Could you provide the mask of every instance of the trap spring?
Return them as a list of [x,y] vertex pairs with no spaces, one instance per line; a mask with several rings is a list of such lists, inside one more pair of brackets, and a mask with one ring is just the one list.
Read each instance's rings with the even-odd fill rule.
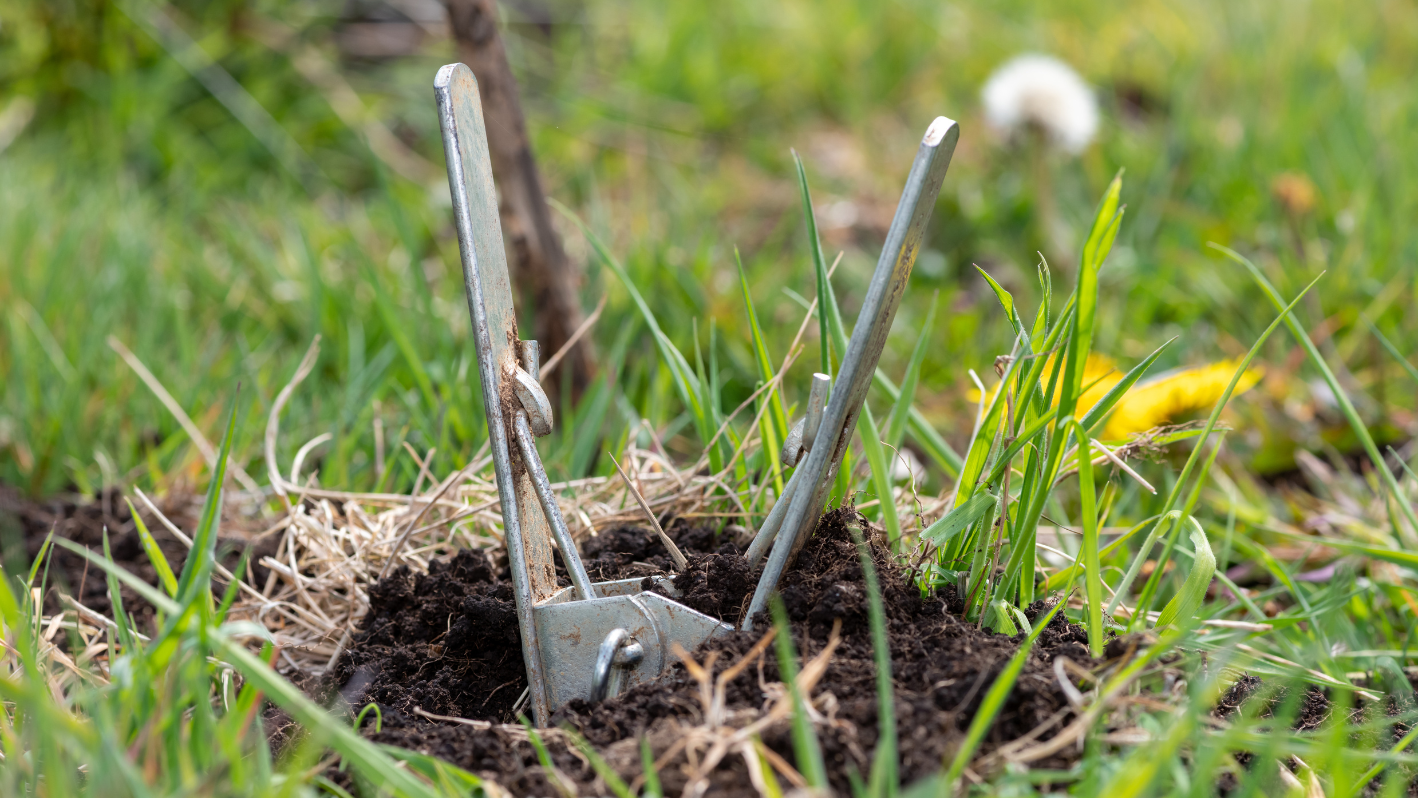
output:
[[[519,339],[477,82],[468,66],[453,63],[438,70],[435,89],[492,457],[499,494],[531,706],[538,726],[549,725],[552,712],[574,698],[599,700],[632,685],[657,678],[668,665],[675,642],[688,650],[733,627],[674,601],[670,580],[657,576],[659,592],[643,591],[641,578],[591,583],[562,515],[534,441],[551,432],[554,422],[550,405],[538,379],[540,353],[536,342]],[[814,527],[853,432],[959,135],[955,123],[941,116],[930,125],[921,144],[833,388],[829,375],[814,375],[806,417],[796,425],[784,451],[784,463],[797,468],[747,553],[754,566],[769,554],[743,625],[746,630],[776,587],[784,569]],[[559,588],[553,564],[553,539],[573,584]]]

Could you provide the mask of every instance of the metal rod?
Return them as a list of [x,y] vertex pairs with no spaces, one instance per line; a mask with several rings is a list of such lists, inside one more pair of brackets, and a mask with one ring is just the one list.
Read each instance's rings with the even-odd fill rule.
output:
[[774,591],[788,562],[817,524],[832,481],[847,447],[906,286],[917,253],[958,138],[958,126],[948,118],[937,117],[928,128],[919,147],[864,302],[846,350],[839,375],[812,448],[803,464],[797,466],[806,486],[795,491],[743,622],[743,629],[751,629],[752,618],[765,607],[769,595]]
[[539,342],[534,340],[519,340],[518,345],[518,358],[523,369],[534,379],[539,381],[539,355],[540,351]]
[[751,568],[756,568],[773,542],[785,516],[799,479],[795,471],[786,484],[782,493],[752,541],[745,555]]
[[813,373],[811,382],[803,434],[803,445],[805,449],[811,450],[820,428],[825,408],[830,396],[832,380],[829,375],[822,373]]
[[543,511],[548,521],[561,552],[563,562],[581,599],[595,598],[596,594],[556,500],[551,484],[540,459],[525,411],[517,410],[514,417],[515,435],[524,463],[531,478]]

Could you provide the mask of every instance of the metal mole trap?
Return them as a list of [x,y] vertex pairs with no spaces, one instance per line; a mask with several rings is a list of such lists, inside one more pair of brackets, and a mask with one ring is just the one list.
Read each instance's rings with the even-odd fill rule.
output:
[[[596,702],[632,685],[657,678],[670,663],[674,642],[688,650],[734,628],[661,594],[641,591],[641,578],[591,583],[562,515],[534,442],[553,428],[552,408],[538,381],[538,342],[519,339],[477,82],[468,66],[453,63],[438,70],[435,88],[489,436],[501,506],[531,703],[538,726],[549,725],[551,713],[576,697]],[[835,390],[828,375],[814,374],[805,418],[796,424],[784,450],[784,464],[797,467],[746,554],[754,566],[768,557],[741,628],[748,629],[776,587],[785,567],[815,527],[857,421],[958,138],[956,123],[940,116],[930,124],[921,143],[840,368]],[[573,586],[558,587],[553,566],[553,540],[563,556]],[[673,595],[671,582],[660,577],[659,588]]]

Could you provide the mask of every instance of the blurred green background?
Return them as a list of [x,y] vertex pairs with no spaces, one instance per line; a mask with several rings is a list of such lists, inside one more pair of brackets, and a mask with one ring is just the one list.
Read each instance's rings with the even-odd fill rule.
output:
[[[1418,204],[1418,9],[1406,2],[1003,2],[530,0],[502,5],[507,43],[549,195],[573,209],[609,243],[678,347],[718,369],[726,411],[753,392],[756,373],[733,254],[739,248],[774,358],[784,355],[815,289],[789,147],[803,155],[829,259],[844,252],[834,283],[851,322],[921,132],[937,113],[960,120],[960,145],[882,365],[898,376],[918,336],[931,337],[918,403],[945,439],[963,446],[973,423],[969,368],[986,377],[1012,340],[996,301],[971,264],[987,269],[1033,311],[1039,251],[1050,254],[1057,285],[1066,294],[1074,267],[1041,232],[1040,209],[1050,205],[1077,239],[1108,179],[1124,168],[1127,221],[1104,273],[1097,347],[1127,367],[1175,335],[1159,369],[1238,355],[1273,317],[1247,275],[1205,248],[1211,240],[1250,254],[1287,296],[1327,269],[1304,320],[1339,364],[1365,419],[1390,439],[1408,434],[1413,386],[1372,341],[1364,317],[1412,351]],[[431,85],[437,67],[456,58],[437,0],[176,0],[8,0],[0,11],[0,482],[36,495],[122,484],[171,487],[197,482],[204,464],[178,424],[107,342],[111,335],[143,361],[210,438],[239,383],[244,422],[237,458],[260,477],[260,437],[271,403],[316,333],[324,337],[318,367],[292,400],[282,426],[281,462],[318,433],[335,435],[307,461],[327,487],[409,490],[418,472],[400,444],[435,453],[436,473],[467,462],[484,438]],[[546,452],[553,473],[574,477],[611,468],[599,454],[652,423],[681,455],[700,446],[626,290],[595,261],[573,223],[558,215],[572,258],[585,265],[584,307],[609,299],[594,336],[605,368],[577,408],[564,408]],[[979,90],[994,68],[1020,52],[1050,53],[1075,67],[1098,94],[1103,119],[1096,141],[1077,157],[1006,139],[984,123]],[[1238,403],[1236,443],[1258,472],[1290,469],[1294,447],[1346,450],[1337,414],[1288,341],[1276,335],[1266,352],[1267,379]],[[797,399],[817,358],[814,329],[787,389]],[[375,421],[384,428],[391,467],[377,480],[373,461]],[[942,308],[929,331],[921,327],[934,291]]]

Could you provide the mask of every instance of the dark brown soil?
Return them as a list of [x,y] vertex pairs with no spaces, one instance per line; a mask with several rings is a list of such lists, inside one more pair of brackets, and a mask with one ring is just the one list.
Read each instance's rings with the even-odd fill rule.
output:
[[[112,491],[82,503],[70,498],[54,498],[40,502],[26,499],[18,492],[0,485],[0,566],[9,573],[26,573],[52,529],[56,538],[65,538],[102,554],[104,529],[108,532],[110,551],[115,563],[151,584],[157,585],[157,572],[143,548],[127,504],[118,492]],[[48,566],[45,612],[60,611],[59,594],[72,596],[85,606],[107,616],[112,613],[105,573],[82,557],[56,545]],[[157,518],[144,510],[139,513],[174,572],[179,574],[189,551]],[[181,500],[159,503],[163,513],[179,528],[189,532],[196,527],[195,504]],[[143,629],[151,628],[154,610],[130,588],[124,585],[120,589],[125,611],[133,615]],[[218,550],[226,567],[234,568],[247,541],[241,537],[219,537]],[[271,553],[276,539],[272,536],[257,542],[252,558],[250,581],[263,585],[267,571],[258,564],[260,557]],[[214,592],[225,588],[219,574],[214,577]]]
[[[530,745],[514,732],[432,721],[413,712],[415,706],[433,714],[506,722],[525,685],[507,574],[473,552],[463,552],[423,577],[398,572],[373,589],[371,613],[328,684],[356,706],[371,699],[380,703],[385,723],[374,739],[430,753],[491,778],[518,795],[556,794]],[[922,596],[876,538],[870,543],[881,580],[888,620],[901,779],[907,783],[937,772],[959,741],[990,684],[1016,650],[1023,636],[998,635],[959,618],[964,605],[949,588],[942,595]],[[876,681],[864,576],[849,528],[871,529],[853,509],[830,512],[784,577],[781,589],[799,654],[807,658],[823,650],[839,620],[841,641],[816,692],[831,721],[818,729],[834,788],[849,794],[851,773],[867,774],[878,736]],[[629,781],[641,774],[638,739],[646,736],[658,757],[704,717],[697,684],[678,663],[662,678],[595,707],[577,700],[557,713],[556,722],[579,731]],[[1085,632],[1059,614],[1045,631],[986,741],[985,750],[1028,733],[1068,706],[1052,670],[1060,655],[1090,668]],[[736,622],[756,580],[732,545],[716,546],[711,534],[681,526],[670,531],[691,558],[688,570],[674,579],[687,604]],[[585,546],[588,569],[596,579],[646,575],[669,563],[651,532],[629,528],[606,532]],[[780,681],[772,652],[727,684],[726,709],[759,711],[769,702],[760,684]],[[741,659],[772,625],[759,618],[754,632],[737,632],[711,641],[692,655],[701,663],[714,656],[716,672]],[[554,734],[547,741],[556,767],[585,793],[604,789],[585,760]],[[741,756],[729,756],[710,777],[714,794],[755,794]],[[788,725],[766,729],[762,741],[789,762],[794,759]],[[686,784],[686,760],[679,754],[660,773],[666,791],[677,792]],[[1072,753],[1036,765],[1066,768]],[[1035,619],[1046,608],[1041,601],[1027,611]],[[1066,711],[1054,731],[1070,720]]]

